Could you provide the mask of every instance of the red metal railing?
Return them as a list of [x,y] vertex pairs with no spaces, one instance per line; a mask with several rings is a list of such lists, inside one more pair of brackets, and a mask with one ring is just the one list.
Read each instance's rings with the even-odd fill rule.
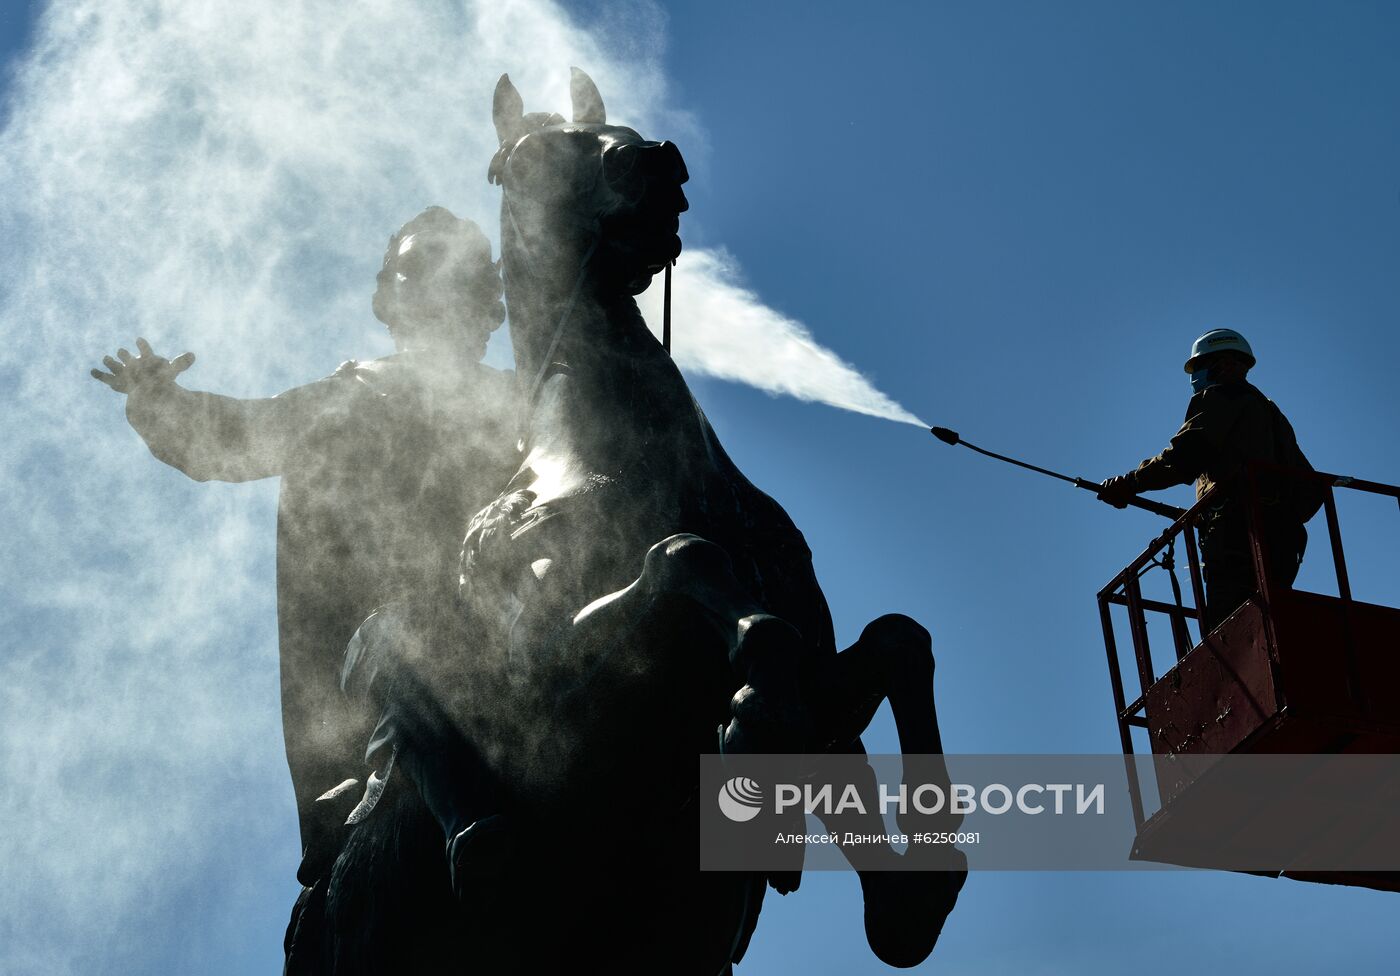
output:
[[[1221,489],[1217,486],[1200,499],[1097,593],[1114,701],[1115,717],[1125,758],[1133,756],[1132,728],[1149,728],[1144,708],[1148,691],[1161,677],[1153,664],[1148,631],[1148,612],[1166,615],[1170,623],[1176,663],[1194,648],[1186,621],[1196,619],[1199,629],[1206,600],[1195,529],[1206,511],[1214,505]],[[1352,692],[1359,697],[1354,636],[1351,625],[1353,599],[1341,537],[1334,489],[1343,488],[1393,497],[1400,503],[1400,487],[1331,474],[1253,463],[1247,469],[1246,514],[1249,542],[1255,567],[1256,590],[1250,598],[1261,608],[1270,658],[1277,659],[1277,643],[1270,609],[1271,599],[1283,586],[1269,570],[1268,540],[1255,529],[1261,524],[1259,476],[1266,473],[1315,483],[1324,489],[1323,505],[1342,612],[1342,631],[1338,638]],[[1126,607],[1140,693],[1131,701],[1127,701],[1111,609],[1115,605]],[[1144,598],[1141,585],[1142,576],[1156,566],[1172,572],[1174,603]],[[1182,598],[1175,574],[1175,548],[1179,540],[1184,544],[1193,600],[1191,607]],[[1145,820],[1140,786],[1131,758],[1126,761],[1134,816],[1139,828]]]

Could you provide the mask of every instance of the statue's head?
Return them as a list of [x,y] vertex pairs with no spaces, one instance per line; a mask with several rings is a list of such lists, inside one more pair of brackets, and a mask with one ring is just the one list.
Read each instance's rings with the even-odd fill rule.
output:
[[524,113],[522,98],[505,74],[497,84],[492,114],[501,145],[490,166],[489,180],[503,187],[502,227],[503,251],[517,247],[529,273],[555,278],[568,276],[593,246],[592,273],[605,285],[637,294],[680,253],[679,215],[689,207],[681,187],[689,178],[683,159],[673,143],[648,141],[631,128],[607,124],[604,103],[592,79],[575,67],[571,76],[572,122],[552,113]]
[[372,303],[375,316],[386,325],[399,348],[427,347],[470,354],[478,360],[483,356],[490,333],[500,326],[505,317],[501,282],[488,240],[474,222],[458,218],[445,208],[434,206],[417,215],[390,238]]

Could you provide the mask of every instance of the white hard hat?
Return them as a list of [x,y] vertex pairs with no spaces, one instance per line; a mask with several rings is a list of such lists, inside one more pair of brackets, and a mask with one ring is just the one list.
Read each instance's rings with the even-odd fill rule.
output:
[[1192,345],[1189,357],[1184,366],[1186,372],[1191,373],[1195,362],[1203,356],[1213,353],[1225,351],[1233,351],[1241,353],[1249,359],[1251,367],[1256,361],[1250,346],[1243,336],[1234,330],[1222,328],[1212,330],[1197,338]]

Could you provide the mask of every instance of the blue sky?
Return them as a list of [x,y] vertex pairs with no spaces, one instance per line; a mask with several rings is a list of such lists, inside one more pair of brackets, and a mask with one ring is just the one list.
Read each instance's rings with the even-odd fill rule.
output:
[[[1074,3],[848,4],[767,2],[542,8],[550,43],[589,62],[608,102],[642,114],[650,136],[675,138],[689,161],[687,253],[728,253],[728,287],[794,322],[912,413],[985,446],[1096,480],[1125,470],[1166,444],[1190,393],[1180,362],[1197,334],[1224,325],[1248,335],[1260,361],[1252,379],[1286,411],[1315,467],[1398,484],[1396,365],[1400,360],[1400,9],[1385,3]],[[264,395],[385,351],[366,289],[387,231],[428,202],[446,202],[495,233],[481,154],[395,156],[369,174],[310,148],[278,160],[269,193],[293,214],[267,219],[288,255],[273,265],[253,264],[236,233],[220,243],[228,265],[255,271],[256,303],[219,275],[142,278],[202,227],[229,228],[227,180],[158,213],[140,185],[107,185],[108,200],[81,182],[95,163],[62,155],[4,185],[0,225],[19,246],[0,260],[16,290],[0,300],[12,345],[32,322],[39,349],[8,349],[0,363],[18,423],[3,456],[10,493],[4,763],[36,787],[6,799],[8,820],[48,843],[7,845],[0,956],[14,972],[263,973],[278,966],[296,845],[276,718],[271,544],[275,487],[191,485],[150,458],[86,368],[143,326],[160,348],[201,354],[188,386]],[[781,501],[807,536],[843,642],[881,612],[909,612],[934,632],[943,738],[950,753],[1113,752],[1117,741],[1093,594],[1159,530],[1157,519],[940,445],[920,429],[697,374],[692,385],[729,451],[753,481]],[[976,874],[925,970],[952,973],[1392,972],[1395,895],[1212,873]],[[117,176],[125,155],[179,172],[127,118],[143,109],[142,73],[90,123],[80,113],[96,88],[53,88],[44,77],[74,78],[100,42],[126,38],[135,64],[156,18],[60,10],[32,36],[25,7],[0,14],[0,56],[13,66],[36,36],[50,38],[44,69],[17,85],[5,71],[6,149],[29,161],[91,124],[94,160]],[[770,898],[742,973],[880,973],[864,943],[855,878],[809,874],[797,895]],[[1342,526],[1357,596],[1400,606],[1396,507],[1343,499]],[[534,47],[476,22],[468,39],[491,41],[481,60],[508,65],[532,109],[562,106],[561,63],[531,76]],[[329,179],[355,219],[342,252],[288,231],[304,215],[321,232],[316,182]],[[289,88],[256,105],[285,107],[291,127],[315,125],[314,99]],[[462,98],[462,139],[489,138],[489,102]],[[124,243],[103,224],[106,205],[160,234]],[[422,107],[406,99],[386,140],[422,137]],[[1302,583],[1325,590],[1327,565],[1317,529]],[[129,863],[120,849],[144,850],[166,836],[158,872]],[[871,752],[897,749],[885,712],[866,739]],[[44,235],[90,230],[94,251],[67,250]],[[194,104],[203,105],[197,68],[172,60]],[[35,940],[31,905],[68,906],[46,916],[53,935]],[[148,684],[158,661],[189,671],[171,686]],[[94,927],[81,907],[89,883],[105,917]],[[61,863],[70,845],[90,861],[87,872]],[[772,354],[756,335],[751,359]]]

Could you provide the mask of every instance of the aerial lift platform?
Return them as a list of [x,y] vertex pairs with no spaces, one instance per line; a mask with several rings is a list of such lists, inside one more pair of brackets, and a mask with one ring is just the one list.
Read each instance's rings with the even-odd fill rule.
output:
[[[1342,489],[1400,499],[1399,487],[1330,474],[1255,464],[1246,472],[1246,501],[1257,586],[1252,596],[1199,642],[1191,640],[1188,624],[1206,604],[1195,529],[1216,498],[1213,488],[1098,592],[1098,604],[1137,834],[1132,858],[1206,868],[1221,851],[1268,850],[1270,870],[1251,873],[1400,892],[1400,872],[1375,870],[1313,871],[1305,865],[1338,861],[1335,855],[1370,838],[1400,835],[1400,776],[1368,781],[1364,790],[1336,782],[1336,763],[1294,766],[1287,781],[1243,783],[1221,756],[1315,756],[1400,754],[1400,609],[1353,599],[1337,513],[1336,491]],[[1268,573],[1267,540],[1254,530],[1260,523],[1260,474],[1311,480],[1326,490],[1322,506],[1339,595],[1331,596],[1285,586]],[[1126,608],[1127,636],[1137,677],[1137,695],[1129,701],[1125,689],[1113,607]],[[1158,672],[1149,641],[1149,615],[1165,615],[1172,653],[1168,668]],[[1173,603],[1145,598],[1141,585],[1144,574],[1157,566],[1171,571]],[[1307,820],[1280,814],[1306,807],[1301,798],[1340,788],[1350,792],[1322,816],[1313,803]],[[1184,600],[1174,569],[1178,544],[1184,549],[1194,606]],[[1150,753],[1136,753],[1133,729],[1145,730]],[[1313,560],[1321,547],[1314,527]],[[1152,628],[1162,637],[1161,617]],[[1149,814],[1146,800],[1160,804]]]

